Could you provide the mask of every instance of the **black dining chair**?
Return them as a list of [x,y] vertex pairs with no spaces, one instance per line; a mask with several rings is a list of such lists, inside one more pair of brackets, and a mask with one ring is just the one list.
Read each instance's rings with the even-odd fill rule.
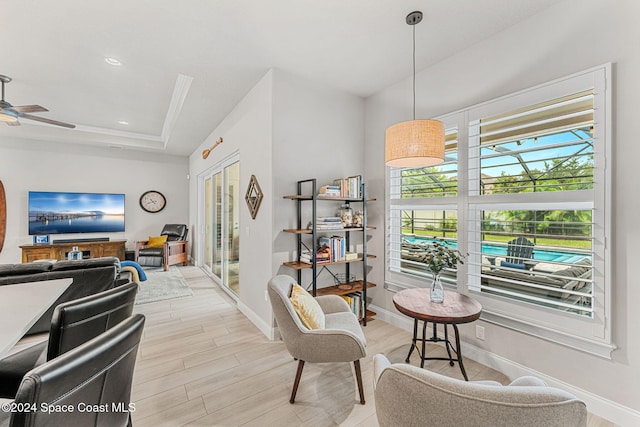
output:
[[131,282],[115,288],[58,305],[54,311],[48,340],[8,356],[0,360],[0,398],[14,398],[24,375],[32,369],[84,343],[115,326],[132,315],[135,298],[139,286],[135,283]]
[[139,345],[144,327],[145,317],[139,313],[121,322],[116,326],[85,343],[61,355],[26,373],[21,382],[15,400],[0,400],[4,407],[15,407],[15,411],[0,411],[0,426],[17,427],[73,426],[98,426],[123,427],[132,425],[130,411],[134,409],[131,402],[132,379]]

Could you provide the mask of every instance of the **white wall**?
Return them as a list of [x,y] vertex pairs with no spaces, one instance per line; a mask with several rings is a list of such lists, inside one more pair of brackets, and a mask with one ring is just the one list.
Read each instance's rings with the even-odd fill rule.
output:
[[[296,254],[296,236],[281,230],[288,228],[297,228],[296,202],[282,198],[286,195],[296,194],[298,181],[315,178],[318,186],[330,184],[337,178],[363,174],[364,166],[364,99],[304,79],[278,69],[274,81],[274,150],[273,159],[274,199],[273,237],[273,273],[286,274],[296,277],[296,272],[281,265],[285,261],[295,260]],[[334,215],[340,207],[339,203],[325,202],[318,204],[319,213]],[[320,284],[334,284],[331,276],[325,273],[318,278]],[[311,282],[311,270],[303,271],[302,283],[306,286]],[[305,203],[302,209],[310,209],[310,203]],[[310,220],[311,216],[306,216],[306,221]]]
[[[190,157],[190,221],[194,225],[201,221],[201,206],[198,201],[198,176],[208,173],[215,165],[232,155],[239,153],[240,161],[240,195],[241,195],[239,224],[240,232],[240,267],[239,308],[267,335],[271,327],[271,312],[270,307],[264,296],[267,278],[271,275],[271,228],[273,188],[272,181],[272,100],[273,72],[269,71],[243,99]],[[244,197],[252,174],[256,176],[264,197],[255,220],[251,218]],[[194,233],[195,244],[193,255],[198,254],[198,265],[204,264],[201,251],[200,233]],[[206,148],[210,147],[219,137],[223,137],[223,143],[214,149],[207,159],[202,159],[201,153]]]
[[[240,286],[238,306],[249,319],[269,337],[272,333],[272,316],[270,304],[264,297],[268,280],[277,273],[289,274],[295,277],[295,272],[281,266],[282,262],[294,259],[295,236],[281,232],[285,228],[294,228],[296,211],[294,202],[282,200],[284,195],[296,193],[296,180],[317,177],[322,185],[338,177],[363,173],[364,102],[361,98],[305,80],[281,70],[271,69],[190,157],[190,172],[192,176],[190,187],[190,221],[196,225],[199,219],[199,212],[197,176],[205,173],[221,160],[235,153],[240,155],[240,186],[243,197],[252,174],[256,176],[265,196],[254,221],[243,200],[240,207],[240,261]],[[214,150],[206,161],[201,158],[202,150],[212,145],[219,136],[225,141]],[[196,241],[196,251],[200,244]]]
[[[127,239],[127,248],[134,248],[134,241],[146,239],[150,235],[158,235],[165,223],[184,223],[188,217],[187,158],[122,150],[104,149],[46,142],[37,142],[20,139],[11,139],[3,137],[0,141],[0,178],[5,188],[7,200],[7,233],[4,247],[0,255],[0,263],[21,263],[21,252],[19,245],[30,244],[34,240],[28,234],[28,191],[104,192],[125,194],[125,233],[74,234],[56,235],[52,239],[104,237],[115,239]],[[143,211],[139,205],[139,199],[143,192],[151,189],[160,191],[167,197],[167,206],[162,212],[153,214]]]
[[[614,229],[609,241],[613,246],[613,337],[619,349],[613,353],[613,360],[606,360],[494,325],[485,323],[486,341],[476,341],[471,327],[463,328],[465,341],[516,364],[520,364],[562,382],[566,382],[594,395],[590,409],[624,425],[630,425],[629,418],[640,423],[640,399],[637,391],[640,380],[640,339],[637,331],[640,324],[640,311],[634,308],[640,298],[640,291],[633,268],[640,256],[640,229],[635,218],[640,210],[640,203],[635,186],[637,160],[640,156],[636,124],[633,118],[637,111],[637,96],[640,92],[640,53],[636,45],[640,35],[637,19],[640,14],[640,2],[629,0],[567,0],[486,40],[478,43],[419,74],[417,78],[417,116],[426,118],[440,115],[482,102],[608,62],[614,63],[613,99],[614,119],[613,161],[608,166],[613,168],[614,188],[612,213]],[[409,118],[411,97],[411,81],[406,80],[367,99],[366,134],[366,173],[377,194],[384,193],[384,129],[391,124]],[[369,211],[379,230],[372,242],[372,251],[383,253],[384,208],[381,204]],[[373,303],[393,313],[392,294],[378,286]],[[383,272],[377,268],[372,275],[372,281],[383,283]]]

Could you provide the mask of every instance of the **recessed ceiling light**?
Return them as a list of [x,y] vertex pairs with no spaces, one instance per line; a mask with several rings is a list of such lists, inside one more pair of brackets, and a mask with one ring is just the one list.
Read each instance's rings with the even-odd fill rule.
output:
[[130,123],[126,121],[118,121],[118,123],[123,125],[127,125]]
[[113,66],[121,66],[122,64],[122,62],[116,58],[112,57],[105,57],[105,62]]

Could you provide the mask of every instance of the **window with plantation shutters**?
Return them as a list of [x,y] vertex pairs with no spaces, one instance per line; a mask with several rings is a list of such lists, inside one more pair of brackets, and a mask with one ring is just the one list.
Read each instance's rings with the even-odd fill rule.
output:
[[609,211],[611,192],[611,178],[606,163],[611,149],[609,64],[476,106],[442,117],[448,131],[446,163],[430,168],[408,169],[388,169],[388,251],[386,280],[389,289],[430,285],[430,275],[421,261],[425,246],[434,239],[442,239],[465,255],[464,265],[446,273],[443,280],[458,292],[468,292],[483,303],[483,319],[606,357],[614,347],[611,341],[611,288],[607,236],[610,231]]
[[469,177],[471,195],[478,196],[470,205],[469,228],[469,242],[475,273],[470,285],[473,289],[498,296],[589,317],[593,317],[593,281],[594,137],[594,96],[593,89],[471,121],[469,127],[471,173]]
[[[445,161],[437,166],[407,169],[392,168],[390,186],[389,232],[387,236],[389,244],[388,263],[391,271],[411,276],[411,280],[424,281],[431,277],[422,259],[425,245],[436,239],[443,240],[453,247],[457,247],[457,232],[458,160],[458,127],[446,125],[448,119],[444,119],[445,123]],[[444,283],[455,283],[456,270],[446,270],[443,275]]]

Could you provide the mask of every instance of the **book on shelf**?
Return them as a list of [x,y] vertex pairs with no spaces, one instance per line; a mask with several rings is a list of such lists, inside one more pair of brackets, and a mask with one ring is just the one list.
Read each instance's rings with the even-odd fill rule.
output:
[[316,224],[316,230],[323,230],[321,231],[330,230],[340,230],[344,229],[344,226],[342,224],[338,225],[328,225],[324,224],[320,225]]
[[311,251],[305,250],[303,250],[300,255],[300,257],[299,257],[301,262],[310,263],[312,263],[313,259],[313,257],[311,253]]
[[363,317],[366,313],[365,306],[365,302],[361,292],[355,292],[340,296],[347,302],[347,303],[352,311],[359,319]]
[[318,191],[318,195],[325,197],[340,197],[341,195],[341,191],[340,186],[336,185],[323,185]]
[[[318,249],[317,253],[315,255],[315,262],[318,264],[327,263],[331,262],[331,252],[330,248],[323,247]],[[300,261],[305,263],[312,264],[314,260],[314,256],[313,256],[311,251],[303,250],[300,255]]]
[[317,217],[316,219],[317,223],[339,223],[341,222],[341,218],[337,216],[332,216],[328,217]]
[[[316,220],[316,230],[340,230],[344,228],[344,227],[341,221],[341,218],[337,217],[317,217]],[[312,223],[308,223],[308,228],[311,229],[313,225]]]
[[322,246],[317,250],[316,257],[316,262],[319,263],[325,263],[332,262],[332,250],[330,247]]
[[348,198],[359,199],[363,197],[362,192],[362,175],[356,175],[348,177],[340,178],[333,181],[333,186],[340,188],[340,197],[344,198]]
[[321,236],[318,240],[318,248],[323,249],[328,250],[330,262],[336,262],[345,260],[346,246],[346,239],[342,236]]

